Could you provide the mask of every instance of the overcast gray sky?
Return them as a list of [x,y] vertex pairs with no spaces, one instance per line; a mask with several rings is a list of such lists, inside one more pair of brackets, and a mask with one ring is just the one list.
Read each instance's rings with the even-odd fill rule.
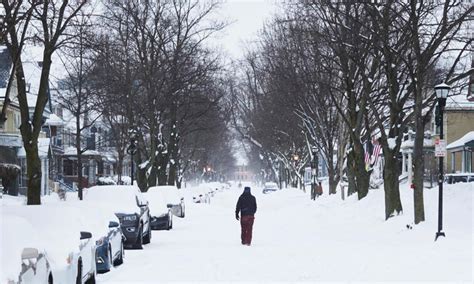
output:
[[277,4],[276,6],[277,0],[224,0],[218,16],[231,24],[223,31],[219,37],[219,41],[226,51],[235,59],[241,58],[244,53],[245,42],[255,40],[257,33],[262,27],[265,21],[268,21],[276,10]]

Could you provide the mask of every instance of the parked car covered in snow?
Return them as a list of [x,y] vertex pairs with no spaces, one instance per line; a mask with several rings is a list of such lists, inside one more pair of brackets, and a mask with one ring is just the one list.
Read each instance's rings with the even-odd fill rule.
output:
[[58,206],[46,203],[41,206],[3,205],[1,215],[6,220],[2,224],[1,252],[2,262],[0,281],[7,279],[6,283],[61,283],[95,283],[96,270],[95,259],[95,243],[90,232],[82,231],[87,223],[86,219],[75,206]]
[[98,273],[108,272],[114,266],[120,265],[123,263],[124,253],[124,237],[121,229],[118,221],[109,221],[109,231],[106,235],[99,238],[96,242],[96,263]]
[[[34,227],[24,218],[9,214],[2,211],[2,222],[0,222],[0,232],[2,235],[0,239],[1,255],[0,283],[53,283],[54,278],[48,258],[42,247],[41,242]],[[22,236],[20,239],[18,235]],[[15,232],[13,235],[11,232]]]
[[118,217],[121,229],[125,239],[123,244],[125,248],[133,248],[142,249],[144,244],[150,243],[151,239],[150,214],[147,201],[137,187],[133,186],[123,186],[118,185],[114,186],[95,186],[87,189],[84,195],[84,201],[95,202],[103,210],[104,214],[112,212]]
[[278,185],[274,182],[266,182],[264,185],[263,191],[261,191],[265,194],[273,192],[280,190],[279,189]]
[[21,271],[18,279],[20,283],[46,283],[50,284],[54,283],[54,279],[51,270],[50,264],[47,258],[45,253],[41,253],[38,249],[34,248],[24,248],[21,255],[22,264],[21,265]]
[[150,190],[144,194],[149,202],[149,205],[151,217],[150,225],[153,230],[168,230],[172,229],[173,225],[172,218],[173,215],[172,210],[165,202],[162,195],[159,191],[155,190]]
[[193,190],[193,202],[196,203],[210,203],[211,197],[209,193],[209,189],[205,187],[199,187],[194,189]]
[[176,186],[154,186],[156,187],[151,187],[147,190],[147,194],[152,192],[154,198],[158,198],[162,199],[171,210],[172,214],[178,217],[185,218],[185,205],[184,198],[181,194],[179,190]]

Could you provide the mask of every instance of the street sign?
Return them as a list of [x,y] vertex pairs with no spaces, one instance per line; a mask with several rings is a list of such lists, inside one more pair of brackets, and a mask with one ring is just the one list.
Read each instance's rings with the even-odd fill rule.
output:
[[447,152],[446,147],[446,140],[442,140],[438,138],[435,141],[435,157],[446,157]]

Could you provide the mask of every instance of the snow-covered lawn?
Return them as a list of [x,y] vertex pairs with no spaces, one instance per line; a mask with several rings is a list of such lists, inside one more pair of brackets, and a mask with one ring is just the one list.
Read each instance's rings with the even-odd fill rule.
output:
[[289,189],[263,195],[260,189],[252,188],[258,203],[252,247],[240,245],[240,225],[234,218],[235,203],[242,190],[234,188],[218,193],[209,204],[192,204],[192,190],[184,191],[187,209],[186,219],[174,218],[174,230],[154,232],[152,242],[142,251],[126,251],[125,264],[99,277],[99,283],[155,283],[165,281],[189,281],[193,282],[230,281],[272,282],[284,281],[457,281],[473,283],[473,201],[474,183],[446,185],[444,197],[444,230],[446,237],[433,242],[437,228],[438,189],[425,190],[425,213],[427,221],[410,229],[405,225],[412,225],[413,215],[412,191],[404,184],[400,190],[405,213],[385,222],[384,217],[383,190],[372,190],[364,200],[358,202],[355,195],[342,202],[339,195],[327,196],[327,185],[323,185],[326,193],[315,201],[310,201],[309,194],[296,189]]

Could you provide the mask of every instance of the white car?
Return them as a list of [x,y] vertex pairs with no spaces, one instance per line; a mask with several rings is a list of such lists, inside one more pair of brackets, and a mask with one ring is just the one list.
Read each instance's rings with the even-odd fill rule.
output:
[[[9,214],[5,214],[2,209],[2,222],[0,222],[1,240],[0,246],[1,248],[1,260],[2,266],[0,270],[0,283],[53,283],[53,274],[51,270],[50,263],[45,252],[41,249],[42,245],[36,231],[32,225],[24,218]],[[18,233],[23,238],[18,238]],[[16,232],[14,235],[8,232]]]
[[[5,271],[5,275],[1,275],[1,280],[8,279],[6,283],[16,283],[17,279],[23,283],[95,283],[96,274],[95,255],[95,243],[90,232],[84,231],[88,223],[86,219],[78,208],[58,203],[56,204],[44,204],[40,206],[10,205],[2,205],[2,217],[6,220],[13,220],[14,224],[9,224],[9,221],[2,223],[7,228],[2,228],[2,263],[9,263],[12,267],[2,267],[1,272]],[[10,261],[17,257],[19,262]],[[7,226],[15,226],[8,230]],[[24,251],[25,247],[32,249]],[[16,279],[15,273],[19,273]]]
[[40,253],[38,249],[34,248],[24,248],[21,254],[21,258],[22,262],[21,267],[21,271],[18,279],[20,283],[46,283],[50,284],[54,283],[54,280],[51,269],[50,264],[45,253]]
[[265,194],[272,192],[278,191],[279,189],[278,185],[276,184],[278,183],[272,182],[267,182],[264,184],[264,188],[262,192]]
[[143,194],[149,202],[150,213],[151,217],[151,221],[150,222],[152,230],[169,230],[173,228],[173,224],[172,215],[173,217],[172,208],[168,207],[163,197],[163,194],[157,190],[150,190]]
[[154,187],[150,187],[147,191],[147,193],[152,193],[157,198],[161,198],[167,205],[171,210],[172,214],[178,217],[185,218],[185,205],[184,198],[176,186],[156,186]]

